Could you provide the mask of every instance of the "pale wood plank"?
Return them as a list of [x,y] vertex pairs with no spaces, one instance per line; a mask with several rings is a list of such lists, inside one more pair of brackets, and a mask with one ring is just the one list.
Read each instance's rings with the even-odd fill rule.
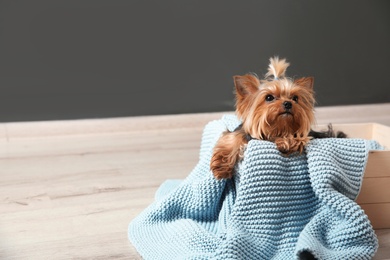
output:
[[144,133],[117,134],[112,136],[106,134],[68,137],[38,138],[11,141],[7,156],[3,153],[0,162],[2,169],[2,180],[0,184],[0,223],[7,223],[7,225],[0,224],[0,235],[5,241],[0,246],[4,258],[34,259],[54,259],[83,258],[91,259],[102,258],[100,259],[138,257],[133,247],[130,246],[127,237],[127,226],[131,220],[152,202],[155,191],[162,182],[168,178],[184,178],[197,162],[200,136],[188,137],[191,130],[185,129],[179,132],[175,130],[158,133],[152,133],[148,139],[144,139]]

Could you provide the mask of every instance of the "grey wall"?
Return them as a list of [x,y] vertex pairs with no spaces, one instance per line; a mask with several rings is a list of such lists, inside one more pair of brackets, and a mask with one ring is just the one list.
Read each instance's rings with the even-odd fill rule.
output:
[[333,105],[390,102],[390,78],[389,73],[390,49],[390,1],[364,1],[358,0],[308,1],[217,1],[167,0],[163,1],[107,0],[55,0],[10,0],[0,2],[0,121],[40,120],[111,117],[192,112],[224,111],[233,109],[233,89],[232,76],[249,72],[264,74],[270,57],[276,54],[289,60],[292,64],[287,73],[291,76],[314,76],[318,105],[323,106]]

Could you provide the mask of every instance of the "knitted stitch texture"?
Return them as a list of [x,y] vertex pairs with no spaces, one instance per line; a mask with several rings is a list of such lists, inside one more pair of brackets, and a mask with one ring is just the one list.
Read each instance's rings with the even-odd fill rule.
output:
[[376,142],[359,139],[315,139],[310,142],[304,154],[296,154],[286,157],[277,150],[274,143],[260,140],[252,140],[248,143],[242,162],[237,165],[237,171],[233,179],[219,181],[214,178],[209,167],[212,150],[222,132],[227,129],[231,131],[240,124],[238,118],[229,115],[208,124],[203,132],[199,162],[185,180],[169,180],[163,183],[156,193],[155,201],[129,224],[129,239],[144,259],[299,259],[300,253],[308,251],[318,259],[371,259],[378,247],[377,238],[367,217],[359,206],[354,201],[359,192],[369,150],[382,149]]

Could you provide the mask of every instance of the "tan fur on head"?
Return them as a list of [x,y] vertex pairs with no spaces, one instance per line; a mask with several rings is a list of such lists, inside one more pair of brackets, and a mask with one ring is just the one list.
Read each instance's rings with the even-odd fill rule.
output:
[[[290,135],[301,136],[307,136],[310,131],[311,126],[314,121],[314,100],[312,86],[313,78],[301,78],[294,81],[284,78],[279,80],[275,80],[263,83],[260,86],[256,91],[252,92],[244,97],[237,93],[237,102],[236,113],[242,120],[244,130],[254,138],[273,141],[279,137],[285,137]],[[290,102],[292,106],[288,114],[283,114],[286,112],[284,106],[284,102]],[[239,84],[246,81],[242,79],[235,84]],[[267,101],[268,96],[272,97],[272,101]],[[249,89],[255,89],[252,85]],[[249,77],[247,75],[241,77]]]

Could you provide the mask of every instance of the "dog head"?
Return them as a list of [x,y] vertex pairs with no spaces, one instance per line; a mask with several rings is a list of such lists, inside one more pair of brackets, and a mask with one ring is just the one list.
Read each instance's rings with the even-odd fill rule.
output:
[[269,67],[265,79],[261,80],[254,74],[249,74],[242,76],[234,76],[234,80],[236,93],[236,112],[238,116],[242,121],[244,130],[254,138],[274,141],[275,138],[291,136],[300,137],[307,137],[310,131],[311,126],[314,121],[314,106],[313,77],[306,77],[295,79],[296,80],[285,77],[285,72],[289,64],[285,59],[280,60],[276,57],[270,59]]

